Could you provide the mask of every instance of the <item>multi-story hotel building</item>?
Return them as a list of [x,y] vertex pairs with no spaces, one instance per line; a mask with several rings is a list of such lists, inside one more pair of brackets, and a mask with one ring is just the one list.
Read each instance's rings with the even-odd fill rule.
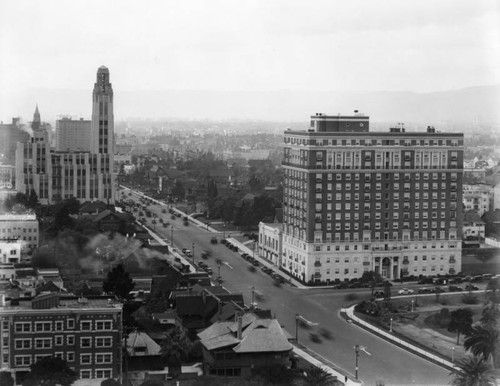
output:
[[461,267],[463,134],[438,132],[430,126],[425,132],[407,132],[401,127],[391,129],[387,132],[369,132],[369,117],[357,113],[352,116],[328,116],[320,114],[311,117],[311,127],[304,131],[286,131],[284,138],[284,221],[281,267],[293,276],[306,282],[324,282],[357,278],[365,271],[379,272],[385,279],[396,279],[404,275],[430,275],[459,273]]
[[89,142],[83,147],[88,147],[91,151],[76,151],[72,148],[68,151],[51,151],[45,128],[33,129],[33,136],[29,142],[19,142],[16,153],[16,190],[28,194],[33,188],[37,195],[41,204],[51,204],[57,200],[75,197],[81,202],[99,200],[105,202],[114,203],[115,192],[113,168],[113,140],[114,136],[113,103],[113,92],[109,77],[109,70],[103,66],[98,69],[93,95],[93,109]]
[[85,384],[85,380],[116,378],[121,377],[122,355],[122,304],[105,299],[60,298],[58,293],[41,294],[32,300],[19,299],[17,305],[8,305],[4,299],[0,307],[0,349],[1,355],[0,370],[10,372],[15,378],[17,384],[21,383],[24,375],[29,372],[30,365],[45,356],[54,356],[63,358],[72,369],[76,371],[80,379],[77,383]]

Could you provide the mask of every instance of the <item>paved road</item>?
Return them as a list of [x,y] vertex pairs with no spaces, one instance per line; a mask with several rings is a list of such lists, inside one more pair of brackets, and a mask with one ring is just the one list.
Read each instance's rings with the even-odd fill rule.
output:
[[[310,330],[299,328],[299,341],[339,367],[354,375],[355,356],[353,346],[359,344],[366,347],[371,356],[361,353],[359,360],[359,377],[367,385],[373,385],[380,381],[387,385],[413,385],[417,384],[436,385],[446,385],[449,381],[448,371],[442,368],[390,344],[341,319],[338,315],[338,311],[346,302],[345,297],[348,293],[355,292],[362,296],[367,294],[366,290],[319,290],[315,289],[303,290],[284,285],[280,288],[274,286],[271,278],[257,269],[257,272],[250,272],[248,268],[249,264],[236,253],[231,251],[221,244],[211,245],[210,238],[214,235],[195,225],[184,226],[181,219],[171,220],[170,215],[161,213],[162,206],[150,205],[150,210],[171,223],[174,229],[174,244],[178,249],[185,248],[192,249],[192,243],[195,243],[195,259],[199,260],[202,250],[211,249],[214,255],[206,261],[217,275],[215,259],[219,258],[228,263],[221,266],[221,275],[224,281],[223,285],[232,292],[242,292],[246,303],[251,304],[251,286],[264,295],[263,299],[255,299],[261,307],[271,309],[280,322],[290,334],[295,335],[295,314],[298,313],[310,321],[319,323],[318,327],[312,327]],[[312,342],[308,333],[322,327],[330,330],[333,339],[324,339],[319,343]],[[157,232],[170,241],[171,229],[156,225]]]

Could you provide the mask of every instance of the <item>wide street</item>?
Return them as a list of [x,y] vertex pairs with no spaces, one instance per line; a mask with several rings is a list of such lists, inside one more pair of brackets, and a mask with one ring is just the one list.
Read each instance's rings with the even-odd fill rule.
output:
[[[299,342],[350,374],[354,374],[355,361],[354,344],[365,346],[370,355],[361,352],[359,359],[359,378],[367,385],[374,385],[378,382],[388,385],[446,385],[449,381],[449,371],[442,368],[380,339],[349,323],[339,317],[339,311],[346,302],[345,298],[348,293],[355,292],[361,297],[366,296],[368,292],[362,289],[351,290],[299,289],[284,285],[276,287],[270,277],[258,269],[254,273],[248,269],[249,263],[240,257],[239,253],[230,250],[221,244],[210,244],[210,238],[215,235],[191,222],[186,227],[180,217],[172,221],[170,214],[161,212],[167,206],[149,205],[151,211],[171,224],[166,229],[159,222],[156,226],[156,233],[166,240],[171,240],[173,226],[174,245],[179,251],[183,248],[191,249],[194,242],[195,261],[201,260],[201,251],[209,249],[213,251],[212,256],[205,261],[213,270],[214,275],[217,275],[216,259],[220,259],[224,262],[221,266],[221,273],[223,284],[229,291],[243,294],[246,304],[250,304],[252,293],[251,287],[263,295],[257,302],[261,308],[269,308],[289,333],[295,336],[295,314],[300,314],[306,319],[319,325],[309,329],[299,328]],[[321,338],[321,342],[313,342],[309,336],[309,332],[325,328],[331,332],[331,339]],[[150,217],[146,225],[152,227]],[[222,234],[218,234],[218,239],[222,239]],[[134,195],[128,198],[138,198]]]

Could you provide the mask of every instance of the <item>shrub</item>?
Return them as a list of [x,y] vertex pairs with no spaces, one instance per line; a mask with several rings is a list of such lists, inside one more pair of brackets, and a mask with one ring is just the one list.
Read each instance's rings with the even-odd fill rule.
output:
[[472,293],[462,294],[462,303],[470,305],[477,304],[479,303],[479,299],[478,298],[475,294]]

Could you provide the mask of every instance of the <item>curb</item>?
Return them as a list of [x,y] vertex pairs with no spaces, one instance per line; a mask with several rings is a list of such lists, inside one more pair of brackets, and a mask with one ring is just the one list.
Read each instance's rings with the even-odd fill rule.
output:
[[[459,371],[459,369],[449,362],[451,364],[446,364],[432,358],[431,356],[436,356],[432,354],[407,342],[408,346],[402,344],[393,339],[386,337],[386,332],[377,327],[372,324],[365,321],[363,321],[371,326],[369,327],[363,324],[358,321],[356,315],[354,318],[348,315],[347,308],[342,308],[340,311],[340,316],[346,320],[346,322],[351,323],[376,336],[383,340],[396,346],[404,350],[422,358],[428,361],[444,368],[450,371],[455,372]],[[354,305],[348,308],[354,308]],[[425,351],[423,353],[418,350]],[[399,338],[397,339],[404,340]]]

